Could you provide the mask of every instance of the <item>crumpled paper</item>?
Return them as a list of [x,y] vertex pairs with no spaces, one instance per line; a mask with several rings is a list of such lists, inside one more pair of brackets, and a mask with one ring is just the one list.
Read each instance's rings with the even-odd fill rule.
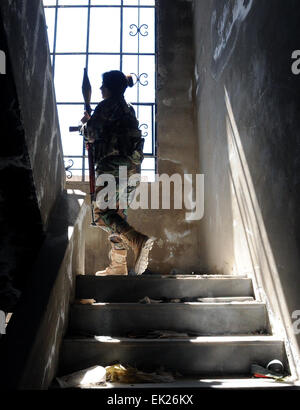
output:
[[170,383],[175,381],[174,377],[171,373],[160,370],[156,372],[148,373],[144,372],[132,367],[125,368],[122,364],[115,364],[110,366],[105,367],[106,371],[106,380],[111,382],[130,383]]
[[106,381],[106,371],[104,367],[100,366],[94,366],[89,368],[78,371],[61,377],[57,377],[56,379],[58,383],[61,388],[80,387],[84,388],[85,387],[89,387],[105,383]]

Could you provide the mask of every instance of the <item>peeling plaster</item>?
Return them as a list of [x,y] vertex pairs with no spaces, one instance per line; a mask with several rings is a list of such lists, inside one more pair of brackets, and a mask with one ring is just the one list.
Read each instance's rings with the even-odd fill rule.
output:
[[[213,57],[216,61],[221,55],[221,54],[226,47],[229,39],[231,37],[234,26],[243,22],[249,13],[253,4],[253,0],[249,0],[247,5],[245,7],[245,0],[237,0],[232,10],[232,12],[230,15],[230,4],[228,3],[224,5],[223,13],[222,17],[218,23],[217,28],[219,39],[219,41],[215,49]],[[212,16],[212,25],[216,23],[217,16],[217,12],[215,10]]]
[[253,4],[253,0],[238,0],[222,2],[215,0],[215,8],[212,14],[211,23],[211,36],[213,52],[212,61],[212,75],[215,80],[219,78],[227,65],[235,49],[241,25],[248,15],[251,10]]
[[156,245],[160,248],[162,248],[164,245],[164,241],[160,238],[156,243]]
[[159,160],[162,161],[168,161],[172,163],[182,165],[182,162],[180,161],[175,160],[172,158],[173,159],[163,157],[159,157]]
[[165,106],[170,107],[173,105],[174,99],[175,98],[170,98],[166,99],[163,99],[162,102]]
[[181,241],[179,240],[185,237],[191,233],[190,229],[182,233],[178,232],[172,232],[168,231],[165,227],[164,231],[167,237],[167,240],[172,243],[177,243]]

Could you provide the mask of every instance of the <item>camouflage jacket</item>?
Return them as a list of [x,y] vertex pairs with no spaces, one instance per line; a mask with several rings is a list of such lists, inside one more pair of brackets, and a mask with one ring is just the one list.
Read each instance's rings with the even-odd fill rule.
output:
[[90,119],[87,123],[87,133],[88,137],[94,139],[94,148],[95,164],[99,164],[102,159],[112,156],[120,156],[129,158],[135,164],[140,164],[143,159],[143,150],[144,140],[139,129],[139,124],[132,106],[126,102],[123,97],[117,99],[112,97],[99,103]]

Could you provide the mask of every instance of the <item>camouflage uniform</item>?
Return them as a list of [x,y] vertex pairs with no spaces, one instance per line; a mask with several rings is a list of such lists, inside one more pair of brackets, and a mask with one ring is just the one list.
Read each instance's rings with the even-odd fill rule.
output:
[[134,195],[135,186],[127,186],[122,190],[120,189],[119,178],[119,166],[127,166],[127,178],[134,174],[140,174],[143,151],[144,138],[141,137],[141,132],[138,127],[138,122],[133,107],[125,101],[124,96],[118,98],[112,97],[104,100],[98,104],[91,118],[87,123],[87,131],[88,137],[94,139],[93,149],[96,171],[96,178],[103,174],[109,174],[114,176],[116,181],[116,209],[100,209],[99,205],[99,192],[105,187],[97,186],[96,180],[96,202],[98,206],[95,210],[96,224],[110,234],[109,239],[116,244],[119,243],[119,249],[124,249],[124,245],[117,234],[117,228],[113,217],[117,212],[126,222],[127,218],[127,209],[119,209],[119,199],[124,197],[129,205]]

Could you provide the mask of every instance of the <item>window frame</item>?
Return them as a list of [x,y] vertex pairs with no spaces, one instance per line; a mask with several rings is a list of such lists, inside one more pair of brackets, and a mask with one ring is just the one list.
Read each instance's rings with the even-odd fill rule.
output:
[[[44,9],[55,9],[54,22],[54,28],[53,49],[49,51],[52,59],[52,70],[53,78],[55,78],[55,70],[56,56],[65,55],[81,55],[85,56],[85,60],[86,68],[89,69],[89,57],[95,55],[117,55],[120,59],[120,71],[123,71],[123,57],[129,55],[137,56],[138,60],[137,73],[135,77],[137,89],[137,101],[130,102],[134,107],[137,113],[137,118],[139,115],[139,107],[148,105],[151,109],[151,124],[141,123],[139,126],[142,132],[142,137],[147,137],[148,133],[149,125],[151,125],[151,131],[152,153],[144,153],[144,158],[154,158],[154,168],[148,169],[142,167],[142,171],[149,171],[154,172],[154,181],[157,173],[157,99],[156,95],[157,85],[157,53],[158,49],[157,42],[157,0],[154,1],[155,5],[141,5],[139,0],[136,5],[128,5],[124,4],[124,0],[120,0],[120,5],[105,4],[101,5],[91,4],[93,0],[87,0],[87,4],[65,5],[60,5],[59,0],[55,0],[55,5],[44,5]],[[89,52],[91,10],[95,8],[120,8],[120,48],[119,52]],[[65,9],[70,8],[83,8],[87,9],[87,19],[86,48],[84,52],[56,52],[57,39],[58,17],[58,12],[61,8]],[[155,95],[154,102],[139,102],[139,87],[143,85],[141,76],[144,76],[144,82],[147,83],[147,73],[139,73],[139,57],[145,55],[154,56],[154,93]],[[142,28],[146,24],[141,24],[140,17],[140,10],[144,8],[149,8],[154,9],[154,52],[150,53],[140,52],[139,46],[142,33]],[[133,8],[138,10],[138,19],[137,24],[132,23],[131,29],[135,29],[138,40],[138,48],[137,52],[124,52],[123,48],[124,30],[124,8]],[[88,170],[86,166],[88,156],[86,150],[85,143],[83,142],[81,155],[74,155],[64,154],[64,160],[69,162],[69,165],[65,165],[67,180],[72,178],[72,171],[81,171],[81,182],[88,182]],[[57,101],[57,106],[81,105],[84,109],[84,102],[79,102]],[[82,168],[75,168],[73,159],[81,159]],[[96,106],[100,101],[91,101],[91,106]],[[148,28],[147,23],[145,28]]]

